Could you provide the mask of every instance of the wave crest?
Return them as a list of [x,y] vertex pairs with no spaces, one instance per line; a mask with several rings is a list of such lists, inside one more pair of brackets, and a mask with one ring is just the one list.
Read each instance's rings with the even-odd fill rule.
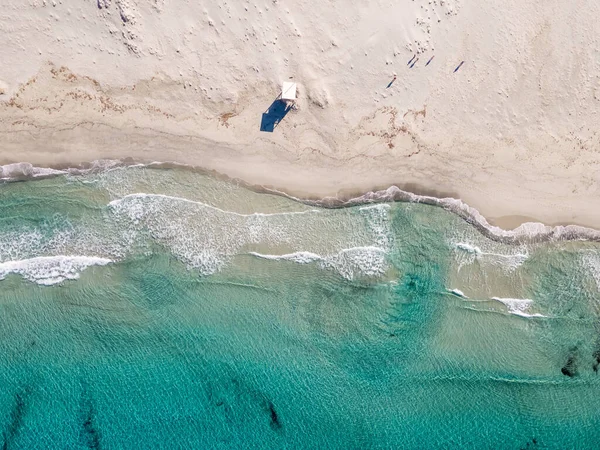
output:
[[497,301],[503,304],[507,307],[509,313],[515,315],[527,318],[534,317],[547,317],[543,315],[536,313],[532,314],[528,313],[530,308],[533,303],[533,300],[529,299],[501,298],[497,297],[493,297],[492,300]]
[[352,280],[360,276],[374,277],[384,275],[387,269],[386,253],[383,249],[376,247],[355,247],[342,250],[335,255],[323,256],[310,252],[303,251],[280,255],[263,254],[256,252],[250,252],[249,254],[259,258],[271,260],[285,260],[301,264],[307,264],[315,262],[319,263],[321,267],[334,270],[347,280]]
[[[531,222],[525,223],[512,230],[505,230],[499,227],[491,225],[477,210],[458,199],[448,197],[442,198],[416,194],[402,190],[395,185],[383,190],[368,192],[358,197],[347,199],[342,199],[335,197],[328,197],[318,200],[311,200],[299,198],[278,190],[261,186],[252,185],[239,180],[235,180],[245,187],[256,192],[266,192],[286,197],[305,204],[328,208],[336,208],[387,202],[401,202],[420,203],[437,206],[447,210],[457,215],[480,231],[485,236],[495,241],[512,244],[541,242],[552,240],[584,240],[600,241],[600,230],[593,229],[577,225],[555,226],[548,226],[538,222]],[[179,168],[185,170],[194,170],[205,174],[206,171],[184,164],[172,162],[158,162],[142,163],[128,160],[97,160],[77,168],[67,168],[60,170],[49,168],[35,167],[28,163],[18,163],[1,166],[0,175],[0,180],[11,181],[32,178],[65,174],[74,175],[80,175],[92,172],[100,172],[122,167]]]
[[416,194],[404,191],[396,186],[392,186],[384,190],[372,191],[348,200],[341,200],[337,198],[328,197],[318,201],[305,201],[305,203],[326,207],[345,207],[373,203],[395,202],[395,201],[426,204],[440,207],[457,215],[470,224],[488,238],[495,241],[512,244],[543,242],[553,240],[579,240],[583,239],[595,241],[600,241],[600,231],[576,225],[556,226],[548,226],[538,222],[532,222],[524,223],[512,230],[505,230],[499,227],[491,225],[479,211],[463,202],[462,200],[448,197],[442,198]]
[[103,266],[113,262],[112,260],[98,257],[82,256],[70,256],[60,255],[58,256],[50,256],[38,257],[22,260],[7,261],[0,263],[0,280],[4,280],[9,273],[18,274],[28,280],[41,285],[50,285],[57,284],[68,279],[70,280],[79,278],[80,272],[89,267],[95,265],[99,265]]

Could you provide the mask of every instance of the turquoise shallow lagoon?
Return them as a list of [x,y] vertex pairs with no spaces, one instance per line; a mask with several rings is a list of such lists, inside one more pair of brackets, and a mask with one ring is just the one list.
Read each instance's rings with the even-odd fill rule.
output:
[[277,196],[250,191],[236,184],[186,170],[135,166],[0,185],[0,441],[4,449],[70,448],[91,449],[201,449],[218,448],[417,449],[440,448],[539,449],[599,448],[600,436],[600,244],[583,240],[505,243],[484,236],[463,219],[439,207],[416,203],[377,203],[330,210]]

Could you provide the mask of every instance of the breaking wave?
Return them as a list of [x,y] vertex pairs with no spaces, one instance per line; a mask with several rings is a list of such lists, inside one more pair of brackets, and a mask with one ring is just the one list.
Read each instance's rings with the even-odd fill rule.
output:
[[78,279],[82,271],[91,266],[97,265],[104,266],[114,261],[104,258],[85,256],[67,256],[62,255],[56,256],[37,257],[23,260],[8,261],[0,263],[0,280],[4,280],[8,274],[17,274],[30,281],[42,285],[54,285],[66,280]]
[[383,275],[387,271],[386,251],[377,247],[356,247],[354,248],[344,249],[334,255],[324,256],[309,252],[302,251],[289,254],[277,255],[263,254],[256,252],[251,252],[248,254],[262,259],[277,260],[285,260],[300,264],[319,263],[322,268],[331,269],[336,270],[344,279],[352,280],[359,276],[375,277]]
[[508,254],[492,252],[487,252],[482,250],[477,246],[468,243],[459,242],[454,243],[454,247],[457,251],[456,257],[460,266],[473,263],[475,261],[501,266],[505,270],[510,271],[514,270],[521,266],[527,259],[529,255],[524,252],[520,252]]
[[497,301],[503,304],[507,307],[509,313],[515,315],[527,318],[534,317],[547,317],[541,314],[535,313],[532,314],[528,312],[530,308],[534,301],[530,299],[523,299],[505,298],[493,297],[492,300]]
[[317,201],[304,201],[307,203],[325,207],[341,207],[354,206],[368,203],[399,202],[419,203],[437,206],[455,214],[477,229],[486,237],[495,241],[511,244],[534,243],[555,240],[584,240],[600,241],[600,231],[576,225],[556,226],[548,226],[538,222],[532,222],[524,223],[513,230],[507,230],[491,225],[479,211],[463,202],[462,200],[448,197],[442,198],[416,194],[404,191],[396,186],[392,186],[384,190],[368,192],[360,196],[346,200],[330,197]]
[[[357,197],[346,199],[334,197],[328,197],[318,200],[303,199],[275,189],[253,185],[236,180],[246,188],[258,192],[266,192],[283,196],[302,203],[327,208],[340,208],[375,203],[398,202],[421,203],[440,207],[455,214],[480,231],[484,236],[496,241],[511,244],[531,243],[555,240],[584,240],[600,241],[600,231],[576,225],[556,226],[548,226],[538,222],[524,223],[512,230],[507,230],[491,225],[479,211],[456,198],[440,198],[403,191],[395,185],[383,190],[371,191]],[[17,163],[1,166],[0,181],[13,181],[31,178],[54,176],[66,174],[75,175],[99,172],[125,167],[175,168],[205,172],[204,170],[187,165],[173,162],[160,162],[140,163],[127,158],[126,160],[98,160],[76,167],[67,167],[59,169],[36,167],[28,163]]]

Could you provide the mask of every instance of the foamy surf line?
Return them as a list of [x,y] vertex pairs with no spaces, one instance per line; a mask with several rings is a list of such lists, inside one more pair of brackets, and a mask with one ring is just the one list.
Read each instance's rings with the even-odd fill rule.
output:
[[515,315],[528,318],[536,317],[541,318],[547,317],[538,313],[532,314],[528,312],[530,308],[533,303],[533,300],[529,299],[501,298],[497,297],[492,297],[492,300],[497,301],[503,304],[507,307],[509,313]]
[[387,269],[386,256],[386,251],[378,247],[368,246],[363,247],[354,247],[340,250],[336,254],[324,256],[306,251],[300,251],[287,254],[278,255],[264,254],[256,252],[249,252],[248,254],[258,258],[275,261],[288,261],[299,264],[319,263],[323,269],[332,269],[336,271],[343,277],[349,280],[353,280],[356,276],[361,275],[372,277],[377,277],[383,275]]
[[[62,164],[54,167],[39,167],[27,162],[18,162],[0,165],[0,181],[5,182],[23,181],[44,178],[48,178],[66,175],[78,176],[93,173],[103,173],[125,168],[140,168],[167,169],[175,168],[179,169],[192,171],[208,175],[215,175],[215,172],[189,165],[173,162],[148,161],[144,162],[137,161],[131,158],[125,158],[123,159],[105,159],[95,160],[91,162],[83,162],[77,166],[66,165]],[[218,174],[226,179],[238,181],[251,190],[251,186],[241,180]]]
[[98,160],[75,167],[42,168],[33,166],[29,163],[17,163],[1,166],[0,181],[18,181],[64,175],[81,175],[112,170],[117,168],[140,167],[159,169],[177,168],[194,171],[211,176],[218,176],[238,183],[249,190],[283,196],[290,199],[304,204],[331,209],[378,203],[395,202],[420,203],[440,207],[458,216],[473,226],[485,236],[494,241],[510,244],[520,244],[560,240],[564,241],[579,240],[600,241],[600,231],[577,225],[556,226],[552,227],[539,222],[527,222],[512,230],[506,230],[490,224],[478,211],[461,200],[449,197],[440,198],[403,191],[395,185],[384,190],[370,191],[360,196],[348,199],[333,197],[326,197],[319,200],[303,199],[279,190],[258,185],[253,185],[242,180],[194,166],[175,162],[138,162],[129,158],[121,160]]
[[576,225],[559,226],[551,227],[539,222],[530,222],[522,224],[513,230],[505,230],[499,227],[491,225],[476,209],[466,204],[462,200],[448,197],[442,198],[416,194],[404,191],[395,186],[391,186],[385,190],[369,192],[358,197],[347,200],[341,200],[336,198],[328,197],[318,201],[310,201],[305,203],[334,208],[355,206],[372,203],[397,202],[420,203],[440,207],[458,216],[474,227],[489,239],[499,242],[510,244],[519,244],[541,242],[556,240],[581,240],[600,241],[600,231]]
[[137,193],[133,193],[124,196],[118,199],[113,200],[108,203],[108,207],[113,208],[117,208],[125,202],[129,200],[150,199],[150,200],[159,199],[176,202],[181,202],[190,204],[220,212],[220,213],[233,215],[241,217],[263,217],[280,216],[301,215],[319,213],[319,210],[293,211],[278,213],[259,213],[259,212],[247,214],[237,213],[238,212],[224,210],[206,203],[188,199],[182,197],[178,197],[161,194]]
[[13,163],[0,166],[0,181],[21,181],[29,179],[47,178],[50,177],[68,174],[68,171],[49,168],[36,167],[29,163]]
[[474,245],[467,243],[462,242],[458,242],[454,245],[457,249],[476,256],[490,256],[498,258],[522,260],[523,261],[527,259],[528,255],[524,253],[508,254],[496,253],[483,251],[478,247]]
[[[527,253],[506,254],[482,251],[479,247],[468,243],[460,242],[454,242],[453,244],[455,249],[468,256],[467,258],[471,257],[475,260],[482,261],[487,261],[493,264],[501,264],[504,269],[510,271],[520,267],[529,257]],[[459,269],[465,264],[470,264],[457,254],[459,261]]]
[[[549,317],[538,313],[530,313],[529,311],[534,302],[530,299],[509,298],[493,297],[490,300],[496,301],[505,305],[509,314],[525,318],[547,318]],[[446,289],[446,292],[471,303],[484,303],[490,301],[487,299],[471,299],[460,290],[458,289]],[[472,305],[465,308],[471,310],[478,312],[499,312],[492,310],[484,310],[476,308]]]
[[447,289],[447,292],[453,295],[464,299],[468,299],[468,296],[465,295],[464,292],[458,289]]
[[103,266],[113,262],[112,260],[106,258],[86,256],[73,256],[60,255],[56,256],[51,256],[37,257],[21,260],[13,260],[0,263],[0,281],[5,279],[8,274],[17,274],[30,281],[42,285],[54,285],[66,280],[71,280],[78,279],[82,271],[91,266],[97,265]]

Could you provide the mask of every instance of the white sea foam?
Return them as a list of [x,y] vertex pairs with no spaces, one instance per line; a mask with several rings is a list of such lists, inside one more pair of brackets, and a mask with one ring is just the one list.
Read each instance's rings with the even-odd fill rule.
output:
[[[371,203],[377,203],[398,201],[414,203],[422,203],[441,207],[459,216],[481,231],[487,237],[509,243],[530,242],[536,242],[542,240],[600,240],[600,231],[576,225],[557,226],[551,227],[538,222],[532,222],[524,223],[512,230],[506,230],[499,227],[490,225],[486,219],[474,208],[468,205],[459,199],[449,197],[441,198],[416,194],[403,190],[393,185],[384,190],[368,192],[358,197],[345,200],[333,197],[327,197],[317,201],[299,198],[282,191],[262,187],[264,191],[271,192],[305,204],[310,204],[322,206],[350,206]],[[156,161],[145,164],[121,160],[96,160],[82,167],[67,168],[62,170],[48,168],[36,167],[28,163],[17,163],[0,166],[0,180],[11,180],[61,174],[80,175],[97,172],[107,172],[114,169],[136,167],[179,167],[192,170],[192,166],[170,161]]]
[[585,267],[589,272],[592,277],[596,283],[598,290],[600,290],[600,254],[596,252],[586,252],[583,256],[583,263]]
[[317,262],[324,268],[335,270],[343,277],[349,280],[352,280],[359,276],[363,276],[374,277],[383,275],[387,268],[386,253],[383,249],[376,247],[355,247],[342,250],[334,255],[323,256],[310,252],[303,251],[280,255],[263,254],[255,252],[250,252],[249,254],[263,259],[276,260],[285,260],[294,262],[300,264],[306,264]]
[[263,254],[256,252],[249,252],[249,254],[263,259],[276,260],[286,260],[294,262],[300,264],[308,264],[317,261],[322,261],[324,258],[314,253],[301,251],[288,254],[278,255]]
[[474,254],[478,255],[484,253],[476,246],[474,246],[470,244],[460,242],[454,245],[457,247],[455,248],[465,251],[465,252]]
[[458,215],[482,232],[487,237],[509,243],[519,243],[543,240],[570,240],[589,239],[600,240],[600,231],[575,225],[559,226],[551,227],[538,222],[532,222],[524,223],[512,230],[507,230],[489,224],[487,220],[474,208],[466,204],[462,200],[448,197],[440,198],[424,195],[419,195],[402,190],[396,186],[391,186],[384,190],[366,193],[356,198],[344,201],[334,198],[324,198],[320,203],[328,205],[354,205],[366,203],[399,201],[428,204],[438,206]]
[[339,272],[345,278],[351,280],[358,276],[362,275],[372,277],[383,275],[385,273],[387,264],[385,250],[377,247],[355,247],[340,251],[338,254],[326,259],[325,265],[330,267]]
[[0,263],[0,280],[5,279],[7,275],[12,273],[21,275],[23,278],[41,285],[51,285],[56,284],[68,279],[78,279],[81,271],[93,265],[105,265],[112,262],[110,259],[86,256],[68,256],[60,255],[56,256],[37,257],[29,259],[8,261]]
[[389,204],[382,203],[358,208],[365,217],[367,221],[367,225],[373,236],[377,245],[382,248],[389,250],[393,247],[394,241],[389,214],[391,207]]
[[532,314],[528,313],[530,308],[533,303],[533,300],[529,299],[501,298],[497,297],[494,297],[491,299],[503,303],[508,309],[509,313],[519,316],[527,318],[532,317],[547,317],[539,313]]
[[109,202],[108,209],[120,226],[130,228],[141,234],[149,234],[152,239],[169,248],[171,252],[191,269],[195,269],[204,275],[209,275],[221,270],[230,259],[241,251],[242,247],[249,244],[280,243],[289,243],[296,228],[301,225],[295,218],[300,215],[320,217],[317,210],[310,210],[297,212],[244,214],[232,211],[228,211],[200,202],[178,197],[156,194],[137,193]]
[[463,298],[468,299],[468,298],[461,290],[457,289],[448,289],[448,293],[449,292],[459,297]]
[[137,193],[110,202],[107,211],[120,226],[133,230],[141,236],[146,236],[163,245],[190,268],[198,270],[204,275],[210,275],[220,270],[236,255],[244,252],[247,246],[262,245],[284,245],[297,251],[278,257],[301,263],[319,261],[322,266],[335,269],[346,278],[351,279],[361,274],[369,276],[385,272],[385,250],[378,246],[379,239],[377,233],[372,232],[370,219],[365,226],[360,216],[343,210],[330,213],[341,215],[347,220],[331,220],[330,215],[322,215],[319,210],[313,210],[273,213],[259,213],[245,214],[221,209],[201,202],[165,195]]
[[73,228],[65,218],[55,217],[48,226],[54,228],[51,233],[38,227],[27,227],[17,231],[16,230],[0,232],[0,261],[18,260],[27,259],[43,253],[60,254],[64,252],[64,248],[67,244],[76,234]]
[[391,205],[383,203],[379,203],[377,204],[373,204],[360,207],[359,210],[364,211],[368,211],[377,210],[375,211],[387,210],[391,209]]
[[[296,211],[276,213],[259,213],[259,212],[247,214],[224,210],[206,203],[201,202],[184,198],[160,194],[136,193],[133,194],[129,194],[119,199],[113,200],[109,202],[108,206],[112,208],[120,208],[126,201],[133,199],[163,199],[177,202],[181,202],[193,204],[203,208],[211,209],[223,213],[243,217],[269,217],[312,214],[318,213],[321,211],[315,209],[300,211]],[[133,210],[134,214],[135,219],[135,208]],[[129,205],[130,211],[132,208]]]
[[497,265],[508,271],[514,270],[523,264],[527,259],[529,255],[525,252],[521,252],[509,254],[482,251],[478,246],[469,243],[461,242],[457,242],[453,244],[458,251],[457,255],[457,259],[460,266],[473,263],[475,261]]
[[40,167],[36,167],[29,163],[22,162],[20,163],[13,163],[0,166],[0,180],[10,181],[13,180],[19,180],[33,178],[40,178],[58,175],[67,174],[67,171]]

